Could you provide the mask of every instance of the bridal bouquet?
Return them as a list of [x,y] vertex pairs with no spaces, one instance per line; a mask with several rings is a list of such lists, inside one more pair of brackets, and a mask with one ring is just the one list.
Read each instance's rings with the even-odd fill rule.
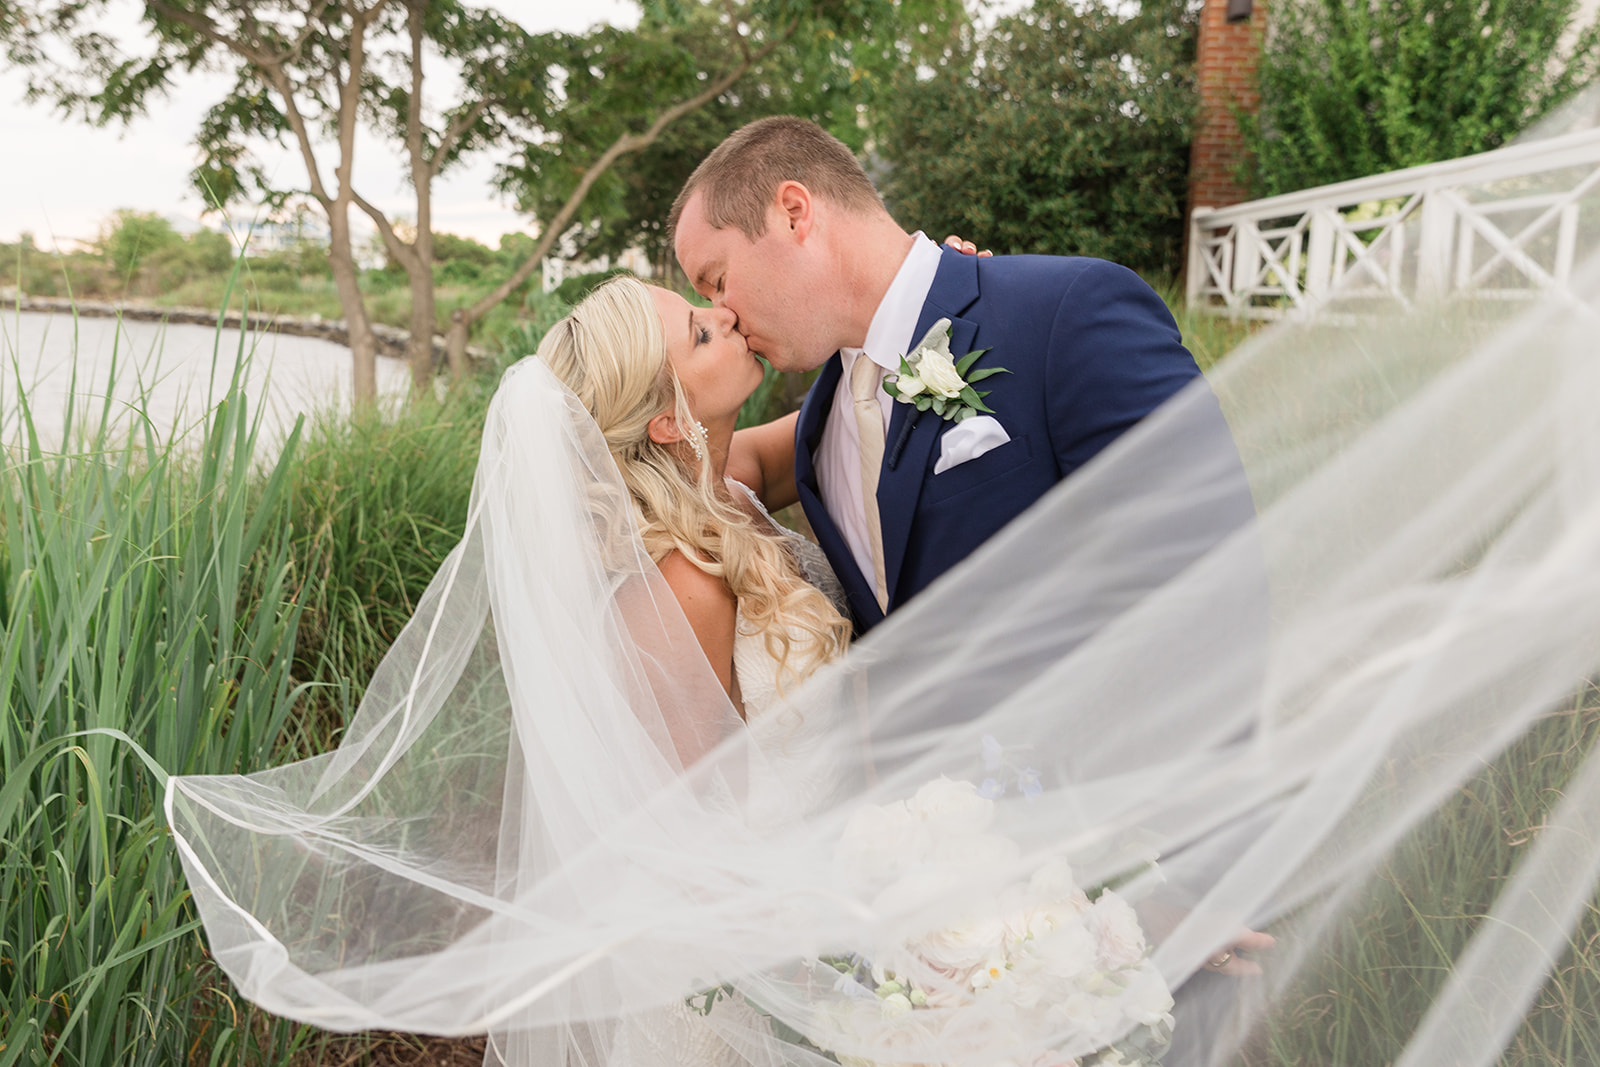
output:
[[[978,1048],[1011,1044],[1018,1033],[1069,1034],[1063,1046],[1079,1050],[1075,1056],[1053,1047],[1004,1061],[1006,1067],[1109,1067],[1155,1063],[1170,1041],[1172,997],[1149,957],[1149,947],[1133,906],[1112,888],[1084,891],[1063,859],[1041,863],[1026,880],[1002,887],[989,902],[943,927],[871,953],[827,958],[819,962],[837,971],[835,1000],[823,1028],[844,1038],[850,1054],[833,1050],[844,1067],[876,1067],[904,1063],[920,1044]],[[861,809],[849,823],[836,853],[842,875],[856,883],[882,887],[876,898],[882,904],[929,900],[984,866],[1015,865],[1020,853],[1014,841],[987,832],[994,816],[993,781],[981,789],[968,782],[941,778],[926,783],[909,800]]]

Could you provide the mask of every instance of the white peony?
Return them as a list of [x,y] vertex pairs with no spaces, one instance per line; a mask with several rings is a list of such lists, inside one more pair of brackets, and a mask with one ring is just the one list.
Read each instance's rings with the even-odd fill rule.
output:
[[888,1018],[881,1008],[872,1012],[863,1008],[853,1013],[846,1031],[856,1054],[839,1054],[840,1063],[864,1063],[874,1067],[882,1067],[886,1064],[925,1062],[930,1059],[938,1038],[920,1019],[922,1012],[904,1012]]
[[1052,1024],[1073,1030],[1074,1036],[1084,1038],[1098,1046],[1108,1045],[1122,1037],[1128,1022],[1117,1000],[1081,992],[1073,992],[1050,1006],[1047,1015]]
[[939,832],[952,836],[964,836],[980,834],[989,826],[994,816],[994,802],[980,795],[971,782],[954,780],[942,776],[923,785],[906,804],[910,812],[936,824]]
[[875,882],[898,877],[923,860],[934,842],[922,818],[909,810],[904,801],[884,806],[865,806],[855,812],[846,827],[836,851],[836,860],[846,877],[856,881]]
[[991,875],[1005,871],[1015,865],[1020,857],[1020,847],[1011,839],[989,834],[937,836],[925,857],[929,862],[954,871],[967,871]]
[[1159,971],[1153,963],[1146,962],[1138,971],[1122,997],[1123,1008],[1133,1020],[1143,1025],[1172,1024],[1171,1012],[1174,1002],[1170,991]]
[[916,365],[917,375],[931,392],[947,399],[956,398],[966,385],[949,354],[930,348],[919,349]]
[[1064,859],[1057,858],[1048,861],[1035,872],[1030,880],[1029,891],[1038,899],[1049,901],[1064,900],[1079,892],[1071,867]]
[[1107,890],[1095,902],[1090,914],[1090,921],[1095,933],[1100,963],[1108,970],[1117,970],[1135,965],[1146,956],[1147,943],[1136,913],[1131,905],[1113,891]]
[[1053,930],[1029,943],[1033,955],[1039,959],[1048,974],[1063,979],[1076,980],[1094,974],[1098,969],[1098,948],[1095,937],[1082,923],[1073,922]]

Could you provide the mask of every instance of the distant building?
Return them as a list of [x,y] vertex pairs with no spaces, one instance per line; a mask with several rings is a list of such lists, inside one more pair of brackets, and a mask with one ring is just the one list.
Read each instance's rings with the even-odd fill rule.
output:
[[254,220],[243,227],[248,239],[244,249],[247,256],[259,256],[285,252],[307,243],[325,249],[331,245],[331,235],[326,225],[307,214],[298,214],[286,221],[267,219]]

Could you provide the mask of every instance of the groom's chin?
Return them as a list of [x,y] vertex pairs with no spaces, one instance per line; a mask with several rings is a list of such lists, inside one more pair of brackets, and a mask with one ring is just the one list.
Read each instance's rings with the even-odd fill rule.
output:
[[803,373],[820,368],[833,353],[831,351],[819,354],[798,352],[793,350],[780,350],[771,352],[757,352],[758,356],[776,371],[788,373]]

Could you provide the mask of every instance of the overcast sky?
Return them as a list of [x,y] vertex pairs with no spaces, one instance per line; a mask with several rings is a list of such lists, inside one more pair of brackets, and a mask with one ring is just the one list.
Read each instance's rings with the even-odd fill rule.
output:
[[[186,77],[175,94],[128,127],[99,129],[64,118],[47,105],[24,104],[24,79],[0,60],[0,205],[0,241],[14,241],[22,231],[32,231],[39,246],[50,247],[52,241],[93,239],[106,218],[122,207],[198,219],[202,203],[189,189],[187,177],[197,158],[191,141],[202,113],[224,93],[229,80],[212,74]],[[497,157],[484,155],[451,171],[435,187],[435,228],[477,238],[493,246],[501,234],[526,228],[526,221],[494,196],[489,182]],[[631,25],[638,9],[626,0],[501,0],[495,6],[533,31],[550,29],[581,30],[599,21]],[[412,202],[401,182],[403,167],[397,152],[368,138],[357,147],[356,189],[387,211],[410,214]],[[305,179],[298,152],[265,153],[284,185],[303,186]],[[110,29],[121,33],[136,26],[136,4],[123,3]],[[322,155],[329,181],[335,153]],[[352,209],[352,222],[366,220]]]

